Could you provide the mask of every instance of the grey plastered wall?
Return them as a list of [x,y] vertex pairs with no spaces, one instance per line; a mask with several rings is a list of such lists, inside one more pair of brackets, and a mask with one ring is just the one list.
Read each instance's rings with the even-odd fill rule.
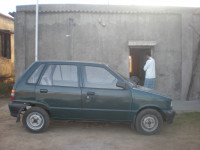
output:
[[[66,60],[87,61],[102,62],[108,64],[119,72],[128,77],[129,75],[129,52],[128,41],[156,41],[157,45],[153,49],[154,56],[156,61],[157,87],[160,91],[177,99],[186,99],[190,81],[192,74],[193,52],[195,51],[193,47],[195,43],[193,39],[193,31],[188,25],[192,20],[192,14],[193,10],[189,9],[185,9],[183,10],[179,8],[175,9],[167,8],[153,8],[149,9],[142,7],[110,7],[109,11],[104,10],[103,6],[94,6],[96,7],[77,5],[52,5],[49,7],[45,6],[40,6],[39,25],[39,60]],[[35,17],[34,6],[20,6],[16,15],[15,24],[17,31],[15,29],[15,38],[21,39],[16,43],[16,53],[24,54],[19,60],[19,55],[16,56],[16,79],[21,75],[25,68],[27,68],[34,60]],[[191,95],[197,95],[198,90]],[[104,11],[100,11],[101,7]],[[118,9],[122,12],[117,11]],[[199,79],[197,74],[197,79]]]
[[26,29],[25,24],[26,26],[26,20],[25,16],[26,16],[25,12],[20,12],[15,16],[15,20],[14,27],[16,35],[14,35],[15,58],[15,81],[22,75],[26,68],[25,66],[26,62],[25,61],[26,53],[25,48],[26,50],[25,44],[26,46],[26,34],[25,36]]

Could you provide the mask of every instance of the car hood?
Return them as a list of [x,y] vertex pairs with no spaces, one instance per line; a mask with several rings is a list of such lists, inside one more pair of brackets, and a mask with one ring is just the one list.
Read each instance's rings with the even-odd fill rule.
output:
[[150,106],[157,106],[162,109],[170,109],[171,107],[171,103],[172,99],[164,94],[163,94],[158,91],[154,90],[141,86],[138,86],[132,89],[132,96],[134,100],[135,104],[133,104],[139,107],[143,107],[144,105],[148,106],[152,105]]
[[150,93],[155,94],[160,96],[165,97],[169,99],[172,99],[170,97],[163,93],[159,91],[154,90],[149,88],[147,88],[143,86],[138,85],[136,89],[141,90],[141,91]]

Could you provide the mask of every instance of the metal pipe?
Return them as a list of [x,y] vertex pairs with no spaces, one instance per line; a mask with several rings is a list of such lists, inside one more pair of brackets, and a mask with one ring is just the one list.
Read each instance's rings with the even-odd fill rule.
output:
[[38,61],[38,0],[37,0],[36,9],[36,15],[35,28],[35,61]]

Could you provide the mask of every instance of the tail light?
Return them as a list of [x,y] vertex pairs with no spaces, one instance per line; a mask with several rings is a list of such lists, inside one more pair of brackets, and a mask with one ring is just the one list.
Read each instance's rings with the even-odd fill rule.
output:
[[16,90],[12,90],[11,93],[11,101],[13,102],[14,101],[15,91]]

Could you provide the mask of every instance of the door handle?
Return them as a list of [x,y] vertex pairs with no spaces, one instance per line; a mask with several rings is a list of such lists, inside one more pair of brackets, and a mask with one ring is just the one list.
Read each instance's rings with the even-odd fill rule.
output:
[[95,95],[95,92],[93,92],[89,91],[88,93],[87,91],[87,95]]
[[46,89],[40,89],[40,93],[48,93],[48,90]]

